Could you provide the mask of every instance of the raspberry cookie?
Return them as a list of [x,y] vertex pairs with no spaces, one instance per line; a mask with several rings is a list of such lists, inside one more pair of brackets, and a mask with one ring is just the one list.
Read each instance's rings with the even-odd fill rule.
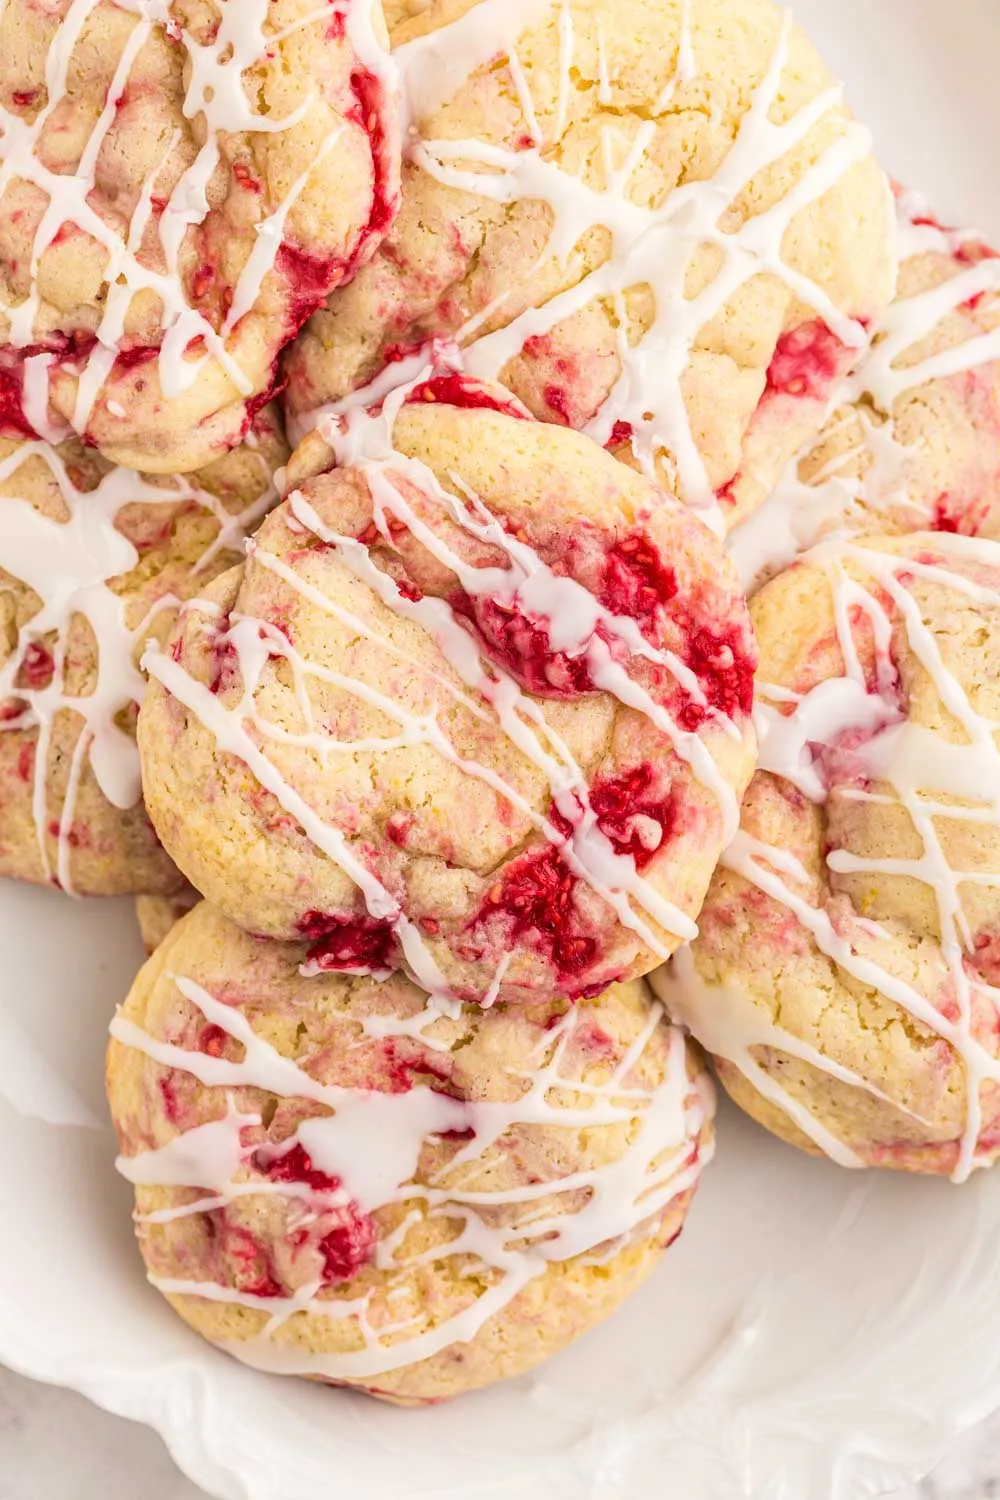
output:
[[751,606],[760,643],[761,766],[745,798],[740,833],[724,857],[702,913],[700,938],[656,987],[675,1016],[716,1056],[721,1080],[737,1102],[780,1137],[849,1166],[874,1165],[961,1177],[994,1160],[1000,1148],[1000,689],[995,665],[1000,647],[1000,543],[958,536],[917,533],[903,537],[828,541],[766,587]]
[[276,358],[309,314],[370,255],[397,208],[399,167],[393,79],[378,0],[336,0],[319,8],[310,0],[145,0],[131,7],[100,0],[7,0],[0,19],[0,434],[61,440],[73,432],[111,460],[150,473],[200,469],[240,440],[276,379]]
[[113,466],[75,439],[53,447],[41,442],[0,440],[0,874],[59,886],[80,894],[173,891],[184,883],[156,838],[141,801],[134,719],[145,685],[136,662],[149,636],[166,634],[180,599],[195,594],[242,555],[243,540],[275,499],[271,474],[288,454],[276,412],[271,406],[257,414],[248,442],[192,477],[158,480]]
[[325,974],[303,981],[306,945],[257,941],[204,902],[173,930],[143,970],[112,1027],[107,1088],[122,1151],[118,1167],[136,1187],[138,1237],[151,1281],[195,1330],[253,1367],[348,1385],[401,1404],[441,1400],[528,1370],[604,1318],[639,1284],[680,1232],[702,1165],[711,1157],[713,1098],[694,1050],[666,1020],[640,980],[572,1005],[556,999],[514,1008],[440,1010],[401,973],[387,979]]
[[299,447],[288,468],[296,487],[264,523],[246,560],[186,609],[166,649],[146,657],[153,684],[138,731],[149,811],[168,851],[195,886],[252,933],[312,940],[315,966],[382,970],[402,964],[425,989],[469,1000],[597,993],[613,981],[645,973],[695,931],[694,922],[718,856],[738,822],[738,799],[753,768],[752,697],[755,651],[744,599],[715,539],[686,509],[581,435],[534,421],[503,391],[431,371],[376,410],[358,410]]
[[975,234],[943,228],[916,194],[900,193],[897,203],[902,261],[898,293],[858,371],[837,386],[833,413],[817,440],[804,448],[767,503],[730,538],[731,549],[748,587],[767,577],[834,527],[899,533],[927,529],[1000,537],[1000,257]]
[[152,894],[141,895],[136,898],[135,907],[140,936],[147,955],[151,955],[172,929],[201,899],[198,893],[191,887],[185,884],[176,892],[170,895]]
[[894,229],[890,193],[869,144],[812,46],[770,0],[626,0],[611,7],[578,0],[542,7],[432,0],[393,28],[394,55],[403,75],[415,137],[405,168],[404,201],[398,221],[369,265],[312,318],[286,363],[293,438],[310,428],[317,408],[343,406],[360,387],[373,400],[421,365],[428,340],[447,336],[463,346],[468,373],[501,380],[542,419],[581,429],[652,473],[722,530],[762,501],[802,441],[819,428],[836,378],[854,366],[892,293]]

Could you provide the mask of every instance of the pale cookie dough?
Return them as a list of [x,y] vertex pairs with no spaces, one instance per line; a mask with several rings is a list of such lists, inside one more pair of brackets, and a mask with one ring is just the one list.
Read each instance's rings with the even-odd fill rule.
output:
[[184,881],[160,845],[141,800],[134,721],[146,685],[137,664],[148,638],[167,633],[179,600],[198,593],[242,555],[244,540],[276,498],[271,474],[287,455],[280,419],[273,405],[258,412],[247,442],[195,475],[156,479],[114,466],[74,439],[54,448],[40,441],[0,439],[0,873],[82,894],[176,891]]
[[114,1023],[108,1058],[109,1097],[122,1153],[118,1167],[136,1186],[136,1231],[151,1281],[195,1330],[251,1366],[357,1388],[405,1405],[438,1401],[527,1371],[603,1319],[641,1282],[680,1232],[702,1168],[711,1157],[713,1098],[696,1050],[665,1018],[640,980],[572,1005],[560,999],[444,1015],[401,973],[386,980],[330,974],[301,978],[306,946],[253,939],[204,903],[177,925],[142,971]]
[[580,434],[533,421],[505,392],[432,371],[373,411],[359,410],[302,445],[289,464],[290,495],[263,523],[244,567],[232,570],[183,613],[166,648],[146,658],[153,684],[139,723],[147,806],[167,850],[194,885],[249,931],[278,938],[311,937],[317,965],[380,970],[402,964],[425,989],[470,1000],[589,994],[648,971],[691,934],[716,859],[738,823],[738,800],[753,768],[752,696],[755,653],[745,602],[717,541],[689,511]]
[[865,129],[851,119],[837,87],[810,43],[771,0],[568,0],[563,5],[495,0],[434,0],[428,5],[392,8],[394,59],[401,69],[411,118],[401,215],[370,264],[311,319],[286,363],[292,437],[309,430],[317,409],[346,401],[360,386],[372,398],[410,374],[433,338],[458,341],[470,374],[500,379],[542,419],[580,428],[658,477],[722,531],[760,503],[803,440],[819,428],[835,378],[853,367],[892,294],[895,234],[890,193]]
[[310,313],[371,254],[398,207],[399,163],[396,81],[378,0],[337,0],[318,8],[313,0],[141,0],[125,6],[102,0],[6,0],[0,20],[0,434],[61,440],[73,432],[112,460],[150,473],[190,472],[207,464],[240,440],[277,380],[277,357]]
[[781,1138],[850,1166],[872,1165],[962,1178],[996,1158],[1000,1147],[1000,686],[1000,543],[948,534],[919,534],[828,541],[764,588],[751,605],[762,653],[758,679],[761,766],[744,800],[741,831],[723,858],[700,919],[701,937],[655,983],[670,1009],[716,1057],[721,1080],[738,1104]]

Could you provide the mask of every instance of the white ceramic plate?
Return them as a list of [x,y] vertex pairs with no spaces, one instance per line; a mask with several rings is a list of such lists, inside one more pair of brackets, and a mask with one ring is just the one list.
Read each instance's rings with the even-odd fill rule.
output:
[[[957,1190],[948,1184],[848,1174],[784,1148],[727,1109],[722,1113],[718,1161],[708,1173],[686,1233],[652,1281],[617,1317],[535,1375],[445,1408],[396,1412],[360,1397],[260,1376],[206,1347],[186,1331],[146,1285],[131,1235],[129,1189],[115,1177],[101,1084],[105,1029],[141,958],[130,903],[74,904],[56,895],[9,886],[0,891],[0,1127],[3,1139],[0,1232],[0,1358],[30,1376],[74,1386],[113,1411],[155,1425],[189,1476],[226,1500],[563,1500],[635,1500],[643,1494],[698,1500],[860,1500],[926,1473],[951,1437],[1000,1405],[1000,1169]],[[885,162],[897,176],[927,192],[940,213],[1000,236],[1000,102],[995,75],[1000,42],[999,0],[800,0],[797,10],[848,82],[856,108],[873,125]]]

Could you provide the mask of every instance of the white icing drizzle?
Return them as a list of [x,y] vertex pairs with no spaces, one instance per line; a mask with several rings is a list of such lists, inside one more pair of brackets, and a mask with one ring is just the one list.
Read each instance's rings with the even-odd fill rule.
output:
[[665,112],[673,101],[679,87],[695,80],[699,73],[693,44],[692,27],[692,0],[682,0],[681,15],[681,28],[676,67],[674,75],[664,88],[654,108],[653,115],[659,115]]
[[[823,804],[827,796],[809,747],[829,745],[848,728],[862,729],[866,738],[849,752],[861,778],[885,790],[846,787],[841,792],[856,800],[902,807],[923,848],[919,858],[860,857],[835,849],[825,857],[830,872],[912,877],[932,891],[940,930],[938,987],[953,993],[957,1016],[951,1020],[911,984],[889,971],[837,929],[826,909],[802,892],[809,876],[793,856],[740,831],[721,862],[787,909],[819,951],[847,975],[880,993],[949,1045],[965,1070],[965,1117],[954,1178],[960,1182],[992,1155],[979,1155],[983,1085],[1000,1083],[1000,1061],[972,1031],[973,1009],[1000,1008],[1000,991],[976,975],[972,934],[962,902],[962,885],[1000,887],[1000,873],[955,869],[948,862],[935,820],[1000,827],[1000,724],[982,716],[948,664],[906,581],[913,578],[943,585],[969,609],[1000,610],[1000,592],[958,571],[976,564],[1000,578],[1000,543],[944,533],[916,537],[905,552],[891,552],[836,536],[820,544],[804,561],[824,571],[834,595],[837,636],[846,667],[843,677],[822,682],[801,698],[758,684],[762,768],[794,785],[812,801]],[[683,1020],[708,1050],[733,1065],[770,1101],[783,1109],[816,1146],[844,1165],[862,1165],[851,1147],[833,1136],[752,1054],[756,1048],[781,1050],[884,1100],[883,1092],[775,1024],[743,994],[735,977],[719,987],[700,977],[696,952],[686,951],[656,977],[655,987],[676,1019]],[[962,744],[906,719],[884,668],[874,690],[867,686],[851,621],[855,609],[873,633],[878,659],[885,662],[892,625],[875,589],[887,599],[912,653],[966,739]],[[881,924],[858,918],[855,925],[870,939],[894,940]],[[850,563],[872,580],[871,589],[847,576]],[[916,561],[922,544],[942,562]],[[767,699],[795,707],[786,718]]]
[[[228,633],[243,684],[239,702],[228,706],[154,642],[142,663],[146,670],[203,722],[222,749],[240,757],[319,849],[356,883],[371,917],[392,923],[409,970],[423,989],[446,998],[450,992],[418,926],[357,854],[341,831],[325,822],[267,758],[266,742],[300,743],[326,762],[339,749],[379,751],[407,744],[430,744],[446,761],[507,799],[561,855],[571,874],[597,894],[655,955],[665,959],[674,948],[655,928],[689,940],[697,934],[697,924],[641,875],[631,854],[618,852],[598,826],[585,773],[546,721],[543,710],[497,663],[484,657],[474,637],[444,599],[407,597],[375,564],[366,545],[327,526],[302,492],[287,497],[289,512],[303,532],[312,533],[397,616],[419,623],[433,639],[462,687],[432,669],[434,684],[496,725],[548,782],[553,804],[573,826],[569,837],[494,769],[460,754],[433,714],[416,715],[376,688],[310,661],[265,620],[234,615]],[[545,621],[552,649],[585,661],[594,686],[646,717],[719,804],[726,839],[735,834],[740,816],[737,798],[700,735],[685,731],[612,654],[596,627],[631,656],[664,668],[725,732],[741,739],[742,729],[707,704],[695,674],[672,653],[651,646],[632,619],[613,614],[575,580],[555,574],[527,543],[511,535],[456,475],[449,491],[426,464],[398,453],[393,444],[394,424],[414,385],[433,374],[430,365],[376,409],[353,409],[343,418],[326,418],[320,428],[340,466],[357,468],[369,484],[376,530],[391,547],[393,523],[400,523],[435,559],[452,572],[468,595],[519,605],[526,618]],[[308,695],[309,678],[333,684],[374,706],[399,727],[399,735],[343,746],[315,725]],[[406,500],[401,479],[433,499],[466,534],[503,551],[507,567],[473,567],[464,562]],[[306,733],[291,736],[259,714],[254,703],[262,670],[273,655],[289,662]],[[398,649],[331,597],[298,577],[280,558],[253,543],[252,563],[272,571],[313,604],[392,654]],[[501,990],[502,972],[486,991],[491,1004]]]
[[194,1128],[174,1137],[163,1147],[147,1150],[130,1157],[118,1156],[115,1168],[132,1184],[154,1185],[167,1182],[174,1186],[195,1187],[217,1182],[228,1183],[236,1174],[246,1154],[240,1142],[241,1130],[261,1125],[260,1113],[239,1113],[230,1097],[226,1114],[221,1118]]
[[[0,106],[0,197],[14,181],[28,182],[48,198],[32,243],[29,294],[17,304],[0,303],[9,325],[8,343],[22,349],[47,336],[38,322],[43,303],[38,281],[39,261],[67,224],[96,240],[105,257],[106,294],[93,348],[86,356],[48,356],[33,369],[29,419],[39,435],[54,441],[48,407],[48,379],[52,364],[61,360],[80,374],[71,426],[82,435],[120,350],[130,306],[137,293],[153,294],[161,306],[157,359],[161,388],[168,399],[190,388],[209,357],[216,358],[240,394],[249,397],[257,387],[230,352],[229,337],[240,318],[252,308],[280,250],[286,218],[306,185],[308,171],[295,182],[277,208],[257,226],[257,241],[235,285],[232,307],[221,332],[187,300],[179,261],[188,231],[204,222],[210,211],[208,187],[221,161],[223,137],[282,133],[300,122],[310,110],[311,94],[285,119],[258,112],[243,81],[243,71],[261,65],[280,42],[298,28],[344,14],[346,37],[363,63],[392,91],[396,86],[395,68],[374,36],[371,13],[374,0],[342,0],[309,13],[280,33],[270,25],[270,0],[217,0],[219,28],[211,42],[201,43],[173,19],[169,0],[117,0],[118,8],[135,16],[100,113],[74,172],[55,172],[43,163],[45,132],[72,101],[67,81],[73,55],[101,0],[71,0],[65,15],[55,28],[45,63],[46,102],[33,120]],[[164,28],[184,51],[188,66],[183,115],[202,122],[200,148],[176,181],[159,221],[153,218],[153,193],[182,139],[177,129],[167,142],[159,168],[144,181],[124,233],[93,206],[97,164],[137,58],[157,28]],[[319,145],[312,167],[334,147],[343,126],[336,126]],[[151,230],[157,239],[155,256],[142,247]],[[194,357],[189,351],[198,340],[206,352]]]
[[[934,288],[894,300],[876,331],[872,346],[855,373],[839,381],[831,396],[823,437],[836,437],[833,414],[851,407],[845,419],[860,423],[860,439],[808,482],[799,477],[800,466],[816,447],[811,439],[792,461],[770,498],[729,536],[728,545],[745,586],[751,589],[762,574],[775,572],[831,530],[877,527],[879,513],[908,517],[907,530],[932,526],[935,519],[925,504],[907,490],[907,475],[919,460],[919,451],[907,446],[896,433],[895,415],[900,398],[931,382],[975,370],[1000,359],[1000,329],[958,343],[937,354],[903,365],[901,359],[928,339],[939,324],[976,296],[1000,294],[1000,258],[987,258],[963,268]],[[901,261],[928,254],[955,258],[965,245],[983,243],[977,233],[948,230],[928,221],[928,204],[914,192],[897,197],[897,218]],[[859,449],[870,457],[861,475],[850,472],[858,465]]]
[[[396,50],[411,120],[425,121],[478,66],[506,54],[534,147],[517,151],[476,139],[417,139],[411,153],[422,169],[447,185],[506,204],[528,199],[545,202],[553,212],[550,236],[538,263],[565,259],[587,231],[603,226],[612,239],[610,258],[540,307],[529,308],[488,334],[479,332],[486,321],[503,312],[505,293],[470,319],[456,334],[468,373],[495,379],[530,339],[545,335],[598,298],[612,301],[619,315],[619,375],[586,430],[601,444],[609,443],[618,422],[631,427],[635,453],[650,477],[657,478],[657,455],[669,451],[677,463],[680,493],[719,535],[726,527],[687,413],[681,385],[698,336],[748,280],[765,272],[777,277],[851,349],[867,348],[865,327],[837,307],[821,287],[786,264],[781,253],[785,234],[794,217],[833,188],[851,167],[871,153],[870,134],[851,121],[783,199],[736,230],[720,227],[751,181],[797,146],[843,96],[836,86],[823,92],[782,126],[771,122],[788,56],[791,17],[787,15],[776,51],[723,163],[711,179],[682,184],[655,207],[645,207],[630,198],[630,184],[656,138],[656,120],[641,120],[631,140],[623,142],[619,122],[611,121],[601,133],[606,182],[602,191],[543,153],[545,144],[516,45],[524,26],[543,22],[534,5],[518,6],[506,0],[482,0],[457,22]],[[389,365],[365,386],[331,405],[291,420],[295,437],[312,430],[323,415],[371,403],[414,376],[426,356],[420,352]],[[678,89],[698,78],[689,0],[685,0],[675,75],[657,101],[653,115],[668,110]],[[561,136],[575,51],[571,7],[566,2],[559,11],[559,78],[555,141]],[[633,346],[627,341],[624,293],[641,285],[652,289],[656,310],[650,328]],[[720,269],[696,297],[685,296],[685,279],[694,254],[704,246],[717,252]],[[603,35],[597,32],[599,98],[610,92]],[[438,70],[428,79],[430,57]]]
[[223,325],[223,335],[229,334],[244,315],[250,311],[260,296],[264,280],[274,265],[276,256],[284,237],[284,228],[289,213],[302,193],[315,166],[331,152],[342,133],[342,127],[327,136],[309,167],[300,174],[279,206],[273,213],[256,225],[256,241],[235,288],[232,304]]
[[[38,729],[33,776],[33,814],[44,878],[56,876],[63,889],[72,892],[70,860],[76,789],[88,761],[101,792],[114,807],[126,810],[140,798],[139,760],[134,740],[116,722],[117,715],[144,697],[145,683],[135,659],[155,613],[179,603],[172,594],[162,594],[138,624],[127,623],[135,595],[117,595],[109,585],[139,562],[138,550],[115,525],[120,510],[136,503],[155,507],[195,502],[215,519],[219,528],[210,545],[192,562],[191,577],[206,573],[219,551],[236,550],[276,498],[262,454],[260,496],[237,513],[228,511],[219,499],[198,484],[196,475],[151,481],[128,469],[113,467],[91,491],[76,488],[64,455],[43,441],[26,441],[0,460],[0,484],[11,480],[29,460],[45,464],[66,511],[64,520],[44,515],[24,496],[0,496],[0,569],[39,596],[40,608],[21,628],[15,648],[0,666],[0,701],[13,711],[0,719],[0,733]],[[54,719],[65,710],[81,719],[68,786],[58,822],[56,872],[52,871],[48,855],[47,769]],[[65,686],[65,657],[74,618],[84,621],[92,636],[95,676],[91,693],[70,693]],[[19,676],[54,633],[51,680],[44,686],[18,685]]]
[[460,18],[395,48],[392,57],[403,83],[403,99],[409,133],[415,132],[419,121],[434,113],[451,98],[473,73],[499,55],[516,56],[516,42],[527,26],[541,23],[557,0],[478,0]]
[[[205,1190],[197,1200],[140,1216],[140,1221],[161,1223],[220,1208],[250,1193],[276,1194],[328,1208],[354,1202],[367,1214],[393,1204],[411,1205],[399,1228],[378,1237],[373,1262],[387,1299],[405,1296],[413,1269],[430,1260],[461,1257],[461,1275],[489,1280],[470,1305],[407,1339],[395,1337],[420,1321],[375,1325],[369,1320],[372,1292],[347,1297],[314,1281],[285,1296],[265,1297],[213,1282],[149,1276],[160,1291],[263,1310],[271,1315],[260,1335],[224,1346],[253,1367],[344,1380],[366,1380],[432,1356],[454,1343],[469,1341],[550,1265],[588,1254],[605,1261],[634,1238],[648,1234],[671,1203],[695,1186],[702,1167],[711,1157],[711,1142],[699,1138],[711,1119],[715,1102],[707,1082],[688,1079],[685,1041],[679,1029],[670,1029],[665,1075],[655,1088],[639,1084],[634,1073],[663,1024],[663,1008],[653,1002],[645,1025],[606,1081],[580,1082],[563,1064],[588,1011],[573,1006],[544,1033],[530,1071],[509,1072],[525,1086],[515,1101],[457,1099],[418,1083],[405,1092],[383,1093],[322,1083],[255,1033],[242,1011],[181,974],[171,976],[178,990],[205,1018],[244,1045],[239,1063],[158,1040],[119,1014],[111,1025],[112,1037],[165,1067],[182,1069],[213,1089],[259,1088],[284,1099],[303,1099],[330,1112],[304,1120],[278,1153],[300,1144],[316,1168],[339,1183],[331,1192],[297,1183],[246,1180],[252,1149],[241,1144],[241,1130],[259,1123],[259,1115],[240,1113],[229,1095],[225,1116],[117,1163],[130,1182]],[[614,1126],[630,1127],[619,1154],[601,1166],[566,1173],[556,1180],[494,1189],[463,1187],[471,1171],[508,1133],[534,1127],[589,1131]],[[364,1337],[361,1351],[318,1355],[274,1340],[273,1334],[299,1311],[318,1319],[351,1320]],[[470,1131],[442,1171],[427,1184],[414,1182],[421,1146],[427,1136]],[[425,1252],[405,1254],[402,1242],[418,1211],[456,1227],[447,1242]],[[502,1206],[520,1210],[513,1228],[489,1222],[489,1210]],[[382,1018],[388,1035],[413,1035],[413,1023]],[[568,1193],[581,1194],[578,1207],[564,1202]],[[554,1203],[533,1211],[532,1204],[549,1198]],[[579,1102],[559,1103],[569,1090]]]

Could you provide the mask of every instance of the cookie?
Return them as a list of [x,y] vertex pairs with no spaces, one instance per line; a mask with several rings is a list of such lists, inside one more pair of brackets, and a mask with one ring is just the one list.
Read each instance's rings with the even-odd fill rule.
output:
[[135,903],[136,917],[142,942],[147,955],[151,955],[181,918],[186,915],[201,898],[193,888],[185,884],[173,895],[146,894],[138,896]]
[[770,0],[622,0],[614,5],[577,1],[541,7],[490,0],[434,0],[389,10],[395,54],[408,98],[411,128],[400,217],[369,265],[310,320],[286,361],[292,438],[308,430],[318,409],[377,398],[424,363],[428,341],[445,338],[462,345],[468,373],[501,380],[541,419],[581,429],[653,474],[723,531],[762,501],[804,438],[818,431],[834,381],[855,364],[893,291],[894,231],[891,198],[865,130],[854,121],[812,44]]
[[138,728],[148,809],[166,848],[193,885],[249,931],[283,939],[311,937],[317,965],[382,970],[402,964],[427,991],[477,1001],[593,993],[651,969],[689,935],[717,858],[738,820],[738,798],[753,768],[752,694],[755,653],[744,599],[715,539],[690,512],[581,435],[534,421],[502,391],[429,369],[425,379],[299,446],[289,465],[290,495],[264,522],[247,559],[186,609],[166,647],[145,659],[153,683]]
[[74,438],[54,447],[41,441],[0,439],[0,874],[59,886],[76,894],[171,893],[184,881],[160,845],[142,804],[134,722],[145,685],[137,663],[148,637],[166,634],[180,599],[196,594],[241,556],[245,537],[275,499],[272,472],[288,456],[278,413],[270,406],[257,414],[248,441],[193,477],[155,478],[116,467]]
[[744,801],[740,834],[724,857],[700,918],[701,936],[656,986],[671,1010],[717,1058],[720,1078],[737,1103],[781,1138],[850,1166],[870,1165],[963,1178],[1000,1152],[1000,799],[1000,691],[995,664],[1000,643],[1000,543],[949,534],[915,533],[907,536],[828,540],[763,589],[751,606],[762,653],[758,681],[761,763]]
[[897,207],[902,262],[897,297],[876,332],[871,350],[855,373],[838,384],[831,401],[832,413],[819,436],[804,447],[763,507],[731,535],[730,546],[746,584],[753,589],[832,529],[897,533],[931,529],[1000,538],[1000,258],[977,234],[941,227],[918,194],[899,192]]
[[620,985],[574,1006],[552,998],[530,1006],[440,1010],[404,976],[300,975],[308,947],[253,939],[204,902],[176,926],[141,972],[114,1024],[108,1058],[109,1098],[122,1152],[118,1167],[136,1187],[136,1230],[151,1282],[196,1331],[251,1366],[354,1387],[408,1405],[441,1400],[528,1370],[604,1318],[640,1283],[680,1231],[702,1167],[711,1157],[713,1100],[694,1048],[669,1024],[641,981]]
[[0,18],[0,388],[0,434],[60,441],[74,433],[113,461],[145,472],[189,472],[207,465],[242,438],[277,380],[277,356],[311,312],[371,254],[398,205],[399,150],[395,81],[378,0],[340,0],[319,10],[308,0],[163,0],[133,9],[100,0],[8,0]]

